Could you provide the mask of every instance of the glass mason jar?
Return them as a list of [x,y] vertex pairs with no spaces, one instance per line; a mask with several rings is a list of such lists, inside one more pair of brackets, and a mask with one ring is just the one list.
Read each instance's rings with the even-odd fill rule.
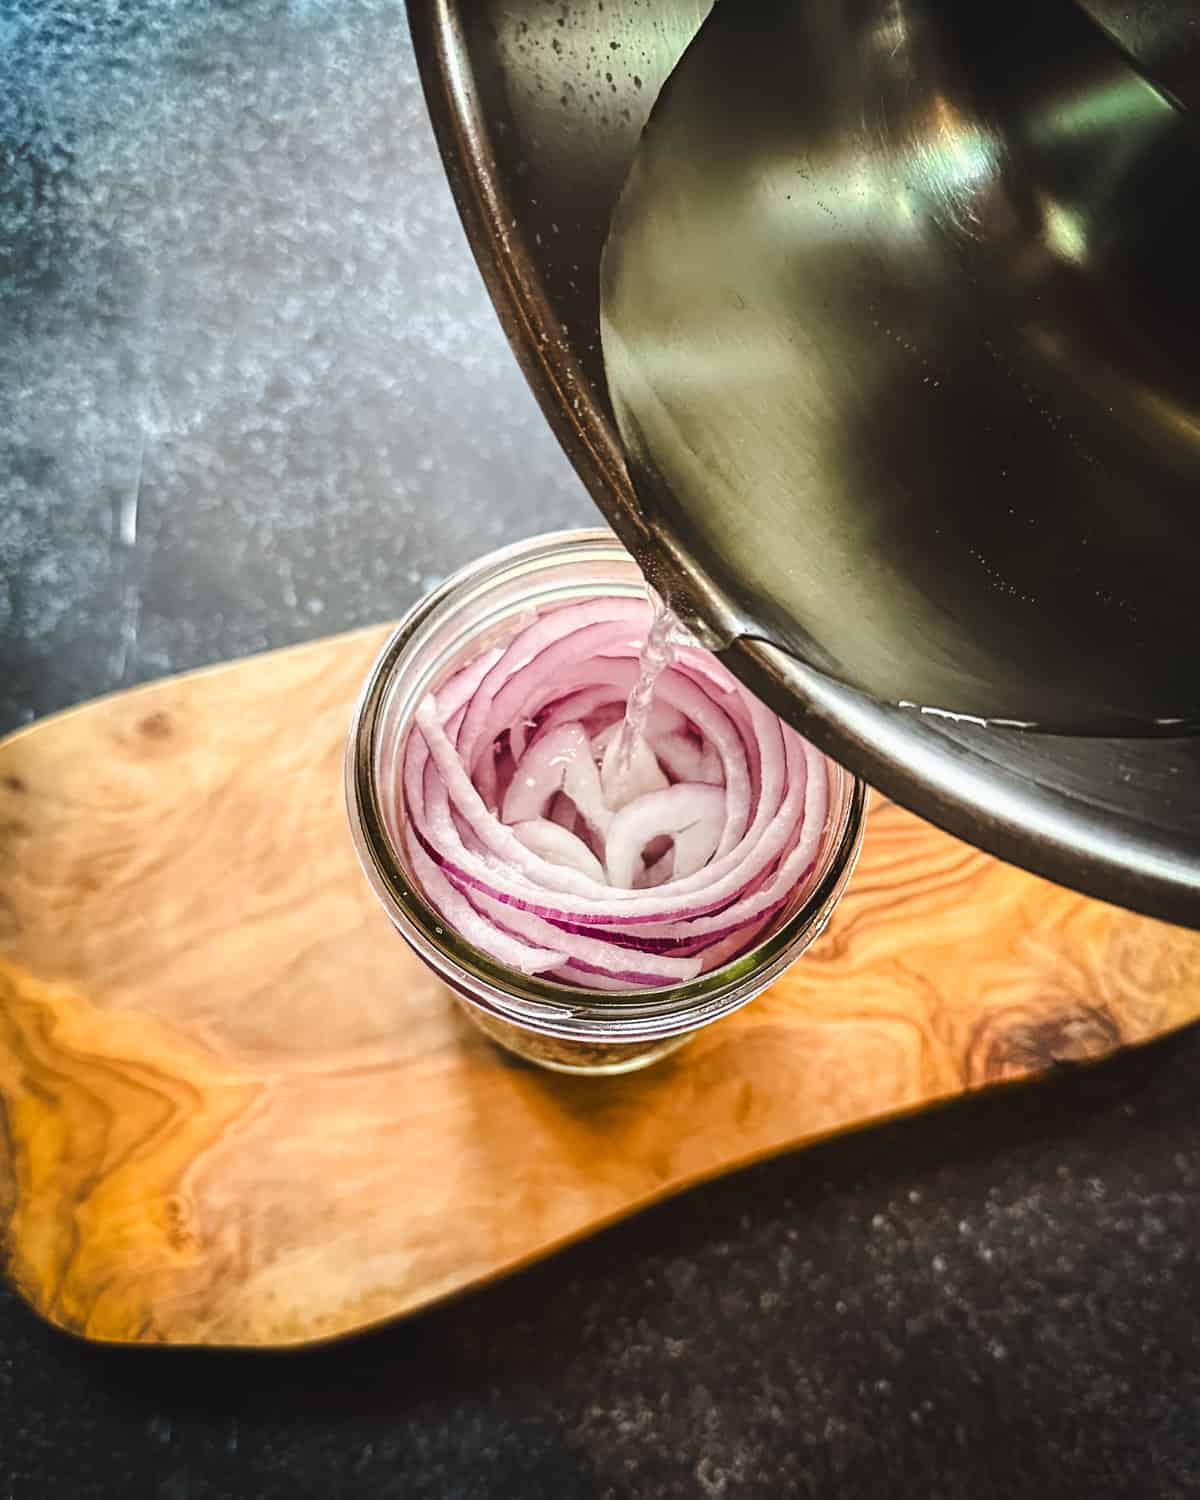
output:
[[510,969],[460,938],[428,902],[408,868],[402,833],[401,768],[406,739],[422,699],[475,656],[509,638],[536,610],[600,595],[646,597],[646,581],[611,531],[597,529],[547,534],[490,554],[453,575],[411,610],[379,654],[354,712],[346,763],[346,795],[353,835],[362,867],[395,927],[422,959],[450,986],[474,1023],[493,1040],[532,1063],[567,1073],[615,1074],[640,1068],[672,1052],[698,1030],[737,1009],[763,991],[820,935],[842,895],[859,853],[865,820],[866,788],[857,778],[829,760],[830,808],[815,868],[794,903],[753,946],[735,959],[684,984],[618,993],[587,990]]

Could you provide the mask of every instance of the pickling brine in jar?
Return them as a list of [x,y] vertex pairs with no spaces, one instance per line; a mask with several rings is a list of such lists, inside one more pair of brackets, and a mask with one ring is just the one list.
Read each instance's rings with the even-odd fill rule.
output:
[[861,842],[865,789],[759,702],[715,657],[685,637],[667,611],[656,611],[633,562],[609,533],[597,531],[541,537],[485,559],[450,580],[409,614],[376,663],[357,711],[347,763],[348,800],[360,859],[398,929],[453,988],[481,1029],[523,1057],[568,1071],[613,1072],[647,1064],[764,989],[821,931],[844,887]]

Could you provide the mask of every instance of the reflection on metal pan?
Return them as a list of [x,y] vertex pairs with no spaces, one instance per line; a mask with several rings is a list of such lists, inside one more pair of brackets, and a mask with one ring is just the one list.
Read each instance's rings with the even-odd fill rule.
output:
[[410,15],[430,109],[467,230],[503,322],[544,410],[600,508],[662,586],[729,643],[729,664],[826,748],[906,805],[990,851],[1077,888],[1173,920],[1200,927],[1200,744],[1190,739],[1085,739],[993,729],[881,705],[777,645],[744,634],[745,606],[726,590],[696,541],[667,526],[663,514],[642,510],[630,484],[606,386],[599,344],[599,268],[608,222],[636,151],[640,130],[663,84],[705,18],[703,0],[605,0],[546,7],[537,0],[410,0]]

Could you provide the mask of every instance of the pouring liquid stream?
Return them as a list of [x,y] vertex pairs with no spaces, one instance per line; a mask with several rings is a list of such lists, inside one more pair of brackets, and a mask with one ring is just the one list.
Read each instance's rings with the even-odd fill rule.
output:
[[627,700],[617,750],[617,765],[621,774],[629,774],[639,745],[644,738],[656,684],[662,673],[676,659],[671,637],[679,628],[680,622],[671,607],[655,596],[655,613],[639,656],[639,673],[637,681]]

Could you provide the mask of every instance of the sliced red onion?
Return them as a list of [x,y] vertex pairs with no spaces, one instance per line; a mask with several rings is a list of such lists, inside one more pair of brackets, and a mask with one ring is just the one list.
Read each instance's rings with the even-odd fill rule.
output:
[[513,824],[513,834],[527,849],[549,861],[569,869],[574,869],[599,881],[605,880],[604,867],[585,842],[574,833],[554,821],[539,818]]
[[626,759],[620,725],[616,725],[618,733],[610,737],[604,751],[600,769],[600,781],[605,802],[614,812],[618,812],[631,802],[668,789],[671,784],[648,741],[639,736],[631,748],[632,753]]
[[[658,837],[670,837],[675,843],[677,874],[691,874],[704,865],[716,849],[724,820],[725,793],[721,789],[699,784],[680,783],[662,790],[653,791],[629,801],[613,818],[606,839],[606,873],[610,886],[633,889],[642,851]],[[685,849],[684,860],[691,868],[678,869],[680,848]],[[700,849],[707,851],[696,857]]]
[[541,817],[560,792],[570,799],[584,819],[601,833],[606,832],[613,819],[613,810],[606,800],[587,736],[581,724],[569,722],[538,738],[517,763],[503,802],[501,817],[508,825]]
[[828,776],[823,758],[749,694],[711,655],[690,644],[675,645],[657,677],[641,734],[623,735],[625,706],[640,678],[639,650],[653,618],[644,600],[601,597],[548,610],[453,676],[420,704],[405,748],[400,784],[405,820],[392,831],[403,840],[414,876],[438,912],[464,939],[509,967],[584,988],[616,990],[682,984],[747,952],[800,897],[815,868],[828,813]]
[[[519,940],[488,921],[446,878],[436,864],[418,846],[410,850],[414,870],[428,899],[458,934],[509,966],[524,972],[537,973],[556,966],[565,961],[567,954],[562,944],[555,949],[532,945]],[[580,941],[572,936],[570,944]]]
[[614,625],[628,626],[643,632],[649,628],[653,613],[648,601],[601,597],[580,604],[547,611],[511,639],[501,658],[484,676],[477,686],[459,740],[460,753],[467,764],[472,763],[481,728],[497,695],[520,670],[539,657],[544,657],[566,638],[594,624],[602,626],[612,633]]
[[[747,754],[755,728],[742,703],[719,706],[685,671],[668,668],[656,684],[655,696],[686,715],[711,744],[723,764],[725,784],[729,792],[726,823],[720,853],[726,853],[743,834],[757,778],[752,773]],[[523,689],[515,704],[496,702],[483,722],[481,733],[486,740],[497,737],[506,729],[513,730],[506,717],[513,712],[521,725],[533,721],[563,693],[561,683],[552,678],[538,679],[535,661],[510,681]],[[598,658],[578,663],[573,673],[574,687],[607,685],[626,699],[638,681],[639,667],[636,658],[624,660]],[[462,763],[479,754],[479,740],[465,739],[474,704],[455,743]],[[771,722],[778,725],[777,718],[758,706]],[[745,726],[740,730],[736,717],[745,717]]]
[[694,782],[716,785],[722,784],[723,774],[719,758],[710,745],[683,733],[673,731],[665,734],[647,736],[658,762],[675,781]]
[[[603,885],[545,862],[525,850],[506,825],[500,824],[489,814],[456,759],[443,732],[422,706],[417,722],[435,758],[426,771],[439,770],[441,775],[426,775],[422,791],[409,799],[409,810],[416,836],[436,859],[462,882],[541,916],[599,925],[660,924],[701,917],[729,906],[764,869],[768,855],[779,855],[779,840],[789,838],[794,830],[778,817],[747,859],[745,870],[736,869],[737,850],[695,875],[671,882],[669,894],[651,899]],[[451,795],[485,852],[481,858],[465,846],[451,815]],[[812,796],[805,807],[804,828],[810,826],[810,812],[820,799]],[[765,906],[759,903],[738,915],[754,916]],[[823,824],[814,821],[813,845]],[[698,890],[692,888],[718,872]],[[787,859],[795,864],[796,850]]]
[[[683,714],[664,703],[651,701],[643,733],[646,740],[656,744],[661,737],[686,734],[688,722]],[[593,744],[597,752],[606,751],[613,739],[619,737],[624,717],[623,712],[614,718],[613,722],[596,735]]]
[[573,963],[590,965],[594,971],[616,977],[635,968],[646,976],[648,983],[656,985],[684,982],[698,975],[702,966],[700,958],[636,953],[598,937],[571,935],[568,943],[552,924],[527,912],[520,911],[486,896],[478,896],[479,909],[498,925],[522,938],[545,948],[550,943],[567,949]]

